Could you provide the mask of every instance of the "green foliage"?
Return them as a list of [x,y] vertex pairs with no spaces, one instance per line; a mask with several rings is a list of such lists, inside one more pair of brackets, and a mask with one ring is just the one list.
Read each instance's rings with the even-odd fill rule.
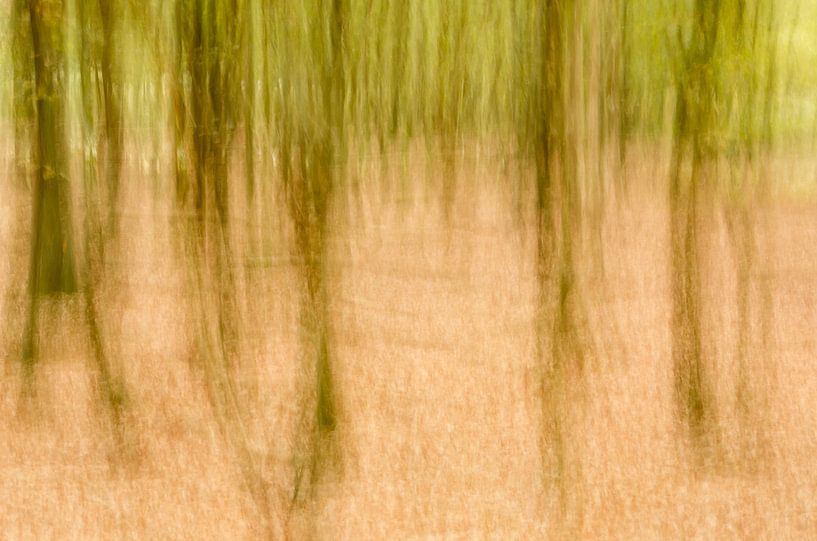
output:
[[[409,0],[402,2],[351,0],[345,2],[344,43],[345,100],[342,107],[345,132],[367,144],[397,138],[491,132],[500,138],[517,129],[523,111],[533,99],[522,84],[541,60],[536,48],[536,26],[541,14],[536,2],[525,0],[494,2],[486,0],[456,1]],[[207,40],[225,40],[245,16],[252,35],[252,46],[242,51],[238,41],[221,51],[240,71],[251,62],[261,115],[271,122],[285,105],[294,112],[289,122],[294,126],[316,125],[322,117],[320,74],[330,61],[325,40],[329,3],[314,0],[292,3],[271,3],[243,0],[235,2],[149,1],[104,3],[116,7],[117,71],[121,77],[123,125],[155,138],[157,123],[163,116],[161,73],[174,54],[174,33],[185,30],[174,23],[174,10],[199,9],[213,21]],[[770,76],[777,80],[775,132],[788,138],[810,136],[813,129],[817,82],[810,70],[799,69],[817,59],[817,43],[810,29],[817,23],[817,9],[811,3],[788,0],[781,2],[746,2],[744,24],[761,19],[755,41],[736,56],[728,51],[727,39],[718,54],[731,57],[720,65],[724,87],[743,94],[753,76],[762,88]],[[626,0],[627,8],[629,104],[635,134],[651,136],[662,134],[667,100],[671,99],[673,57],[677,52],[675,28],[689,26],[689,3],[647,0]],[[779,68],[772,73],[760,52],[769,45],[769,8],[773,3],[777,12],[773,22],[780,36],[776,59]],[[14,77],[4,77],[0,83],[0,118],[10,119]],[[0,45],[0,69],[11,74],[12,32],[6,32]],[[724,17],[724,33],[735,34],[734,14]],[[10,27],[13,1],[8,3],[0,24]],[[102,29],[98,24],[90,37],[101,45]],[[724,141],[733,140],[736,132],[726,123]],[[67,73],[69,82],[80,67],[71,62]],[[246,86],[245,75],[235,72],[230,78]],[[96,2],[81,1],[85,8],[97,11]],[[67,28],[78,24],[70,18],[64,22]],[[754,130],[762,121],[753,119]],[[609,10],[607,21],[617,14]]]

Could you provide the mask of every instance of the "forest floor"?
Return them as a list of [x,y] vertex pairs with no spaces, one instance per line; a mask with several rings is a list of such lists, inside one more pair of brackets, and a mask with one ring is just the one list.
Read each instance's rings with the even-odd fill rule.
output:
[[[307,502],[296,508],[290,526],[293,539],[537,539],[549,537],[623,539],[808,539],[817,536],[817,282],[817,203],[788,197],[753,212],[759,246],[753,267],[755,307],[768,291],[770,329],[764,341],[752,335],[749,371],[755,406],[748,427],[736,404],[735,255],[720,214],[715,213],[708,243],[705,331],[717,400],[719,447],[703,467],[697,464],[675,421],[672,397],[668,215],[662,169],[645,161],[632,167],[630,196],[608,201],[596,238],[589,234],[581,264],[580,283],[594,346],[586,369],[563,407],[566,466],[562,504],[556,505],[557,485],[542,463],[542,411],[533,320],[537,290],[532,229],[517,218],[505,173],[480,161],[459,166],[460,188],[446,217],[437,195],[420,189],[400,193],[368,185],[355,205],[338,203],[332,229],[330,295],[339,413],[336,441],[338,461]],[[195,329],[190,290],[167,210],[150,202],[148,185],[134,181],[123,198],[122,227],[115,263],[100,290],[104,334],[120,362],[130,396],[125,424],[133,456],[118,459],[104,409],[94,390],[95,373],[79,299],[69,296],[44,302],[41,364],[37,370],[38,406],[34,414],[18,415],[19,379],[17,359],[25,305],[27,230],[24,192],[4,184],[0,198],[0,321],[4,321],[0,381],[0,536],[12,539],[250,539],[263,535],[258,509],[243,487],[241,473],[219,430],[192,355]],[[252,250],[254,233],[235,233],[249,264],[238,269],[243,343],[236,374],[251,450],[260,459],[262,476],[273,492],[290,486],[292,445],[311,386],[300,350],[299,304],[301,287],[287,240]],[[278,213],[264,225],[288,238],[287,225]],[[744,453],[747,432],[758,443]],[[390,174],[374,166],[371,175]]]

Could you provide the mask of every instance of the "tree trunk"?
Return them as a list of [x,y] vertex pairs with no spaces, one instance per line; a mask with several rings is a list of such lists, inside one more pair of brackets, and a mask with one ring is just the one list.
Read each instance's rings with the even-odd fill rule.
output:
[[108,207],[109,211],[108,224],[115,235],[117,231],[117,225],[116,212],[118,204],[123,154],[123,131],[121,106],[117,90],[121,85],[118,84],[114,56],[115,47],[114,36],[114,19],[117,0],[99,0],[99,8],[103,34],[102,55],[100,66],[101,70],[104,111],[105,117],[105,171],[108,194]]
[[62,3],[58,0],[29,0],[28,7],[32,41],[34,81],[36,96],[36,123],[35,176],[32,188],[32,241],[29,292],[29,316],[23,344],[23,360],[29,374],[37,358],[37,320],[38,298],[42,294],[75,292],[77,286],[75,270],[69,185],[64,133],[62,29]]
[[[713,143],[715,92],[713,57],[718,35],[720,4],[717,0],[695,0],[692,32],[689,44],[680,43],[682,55],[676,75],[677,101],[675,115],[673,153],[670,176],[670,202],[672,313],[672,351],[675,399],[678,413],[695,448],[701,450],[713,441],[705,439],[713,435],[715,410],[711,377],[703,357],[701,263],[699,236],[705,233],[702,223],[704,215],[700,206],[706,195],[715,157]],[[687,160],[690,168],[688,176],[683,174]]]

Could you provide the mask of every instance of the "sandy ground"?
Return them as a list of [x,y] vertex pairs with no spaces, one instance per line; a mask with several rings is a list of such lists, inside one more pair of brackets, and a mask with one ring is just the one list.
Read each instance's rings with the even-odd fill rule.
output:
[[[345,190],[339,195],[331,251],[331,306],[340,415],[337,436],[338,461],[307,502],[294,510],[290,533],[293,539],[534,539],[554,538],[653,539],[807,539],[817,537],[817,373],[815,366],[817,311],[817,206],[787,200],[755,214],[761,248],[753,272],[765,278],[770,292],[772,329],[766,349],[753,342],[752,389],[766,401],[753,418],[767,445],[743,456],[735,398],[735,316],[733,251],[724,227],[713,221],[707,277],[707,354],[715,371],[722,448],[708,466],[698,468],[674,420],[671,387],[667,208],[655,165],[633,165],[632,175],[643,180],[627,201],[610,202],[601,233],[605,271],[599,272],[589,251],[582,264],[583,291],[595,347],[578,389],[563,406],[568,466],[564,505],[556,504],[558,491],[540,456],[541,401],[538,390],[533,318],[536,294],[531,230],[516,219],[507,176],[486,157],[457,167],[461,188],[446,222],[437,196],[423,191],[387,191],[368,184],[356,205]],[[195,327],[189,288],[165,208],[146,203],[149,183],[134,182],[123,206],[123,234],[115,263],[101,291],[106,337],[113,343],[131,394],[127,422],[137,457],[124,462],[114,456],[110,427],[94,389],[95,376],[78,298],[51,299],[43,309],[43,362],[38,369],[39,409],[31,419],[18,416],[17,348],[23,315],[27,236],[23,195],[4,184],[0,205],[0,285],[5,293],[0,405],[0,537],[12,539],[253,539],[265,535],[258,509],[245,489],[234,457],[220,433],[192,355]],[[251,450],[272,493],[291,488],[293,443],[311,382],[300,353],[299,282],[288,241],[280,240],[240,270],[243,354],[237,372]],[[287,239],[286,220],[274,217],[264,222],[276,239]],[[416,177],[444,175],[441,169],[410,165]],[[362,176],[397,175],[373,165]],[[246,252],[253,235],[236,233]]]

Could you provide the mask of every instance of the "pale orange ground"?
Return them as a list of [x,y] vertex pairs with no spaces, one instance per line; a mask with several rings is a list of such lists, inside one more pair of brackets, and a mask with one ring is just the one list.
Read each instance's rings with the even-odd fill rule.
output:
[[[735,452],[739,440],[734,405],[734,293],[732,253],[723,229],[713,228],[708,330],[716,345],[709,357],[718,359],[717,391],[724,452],[709,467],[693,471],[688,450],[675,425],[671,397],[667,215],[662,170],[643,158],[631,170],[639,185],[628,202],[610,204],[603,230],[605,275],[591,272],[590,253],[582,262],[585,297],[596,348],[579,390],[564,404],[568,465],[564,512],[557,506],[551,472],[543,471],[538,445],[541,417],[532,322],[535,294],[532,236],[514,218],[507,178],[486,155],[459,167],[462,186],[449,223],[444,222],[437,197],[421,191],[388,192],[369,182],[355,211],[334,220],[332,307],[341,413],[338,435],[341,462],[320,484],[311,503],[296,510],[290,526],[293,539],[540,539],[549,537],[643,539],[805,539],[817,537],[817,371],[815,367],[817,312],[817,205],[782,203],[756,217],[763,230],[757,273],[768,271],[773,307],[772,352],[756,362],[753,387],[769,404],[757,417],[770,444],[751,468]],[[113,447],[104,412],[92,390],[93,368],[77,299],[49,303],[44,314],[43,363],[39,369],[40,410],[32,421],[17,417],[17,335],[22,321],[27,225],[17,226],[23,196],[4,184],[0,205],[0,284],[8,299],[2,306],[4,367],[0,375],[0,537],[12,539],[202,539],[257,538],[265,531],[215,422],[198,373],[190,364],[194,328],[184,270],[175,254],[165,208],[146,203],[150,182],[136,179],[125,201],[122,251],[102,293],[108,336],[115,338],[133,400],[128,422],[139,457],[125,464],[110,457]],[[239,371],[252,446],[269,487],[291,487],[291,443],[310,382],[299,354],[298,282],[287,243],[278,240],[240,273],[245,290],[244,355]],[[265,224],[275,239],[288,238],[286,220],[276,215]],[[415,186],[441,170],[410,163]],[[361,171],[364,178],[379,178],[385,171],[376,165]]]

